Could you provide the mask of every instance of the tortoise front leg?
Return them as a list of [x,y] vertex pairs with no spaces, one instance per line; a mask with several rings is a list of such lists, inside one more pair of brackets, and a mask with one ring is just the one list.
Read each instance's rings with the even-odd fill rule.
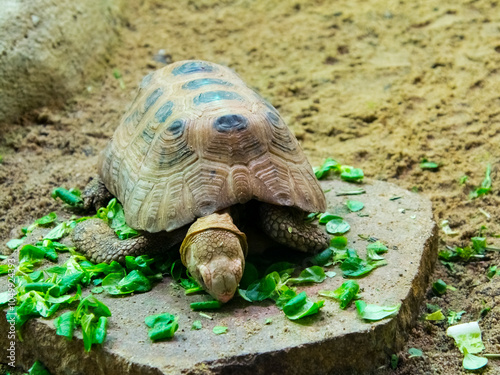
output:
[[106,222],[100,219],[88,219],[78,224],[73,230],[72,235],[72,239],[77,250],[82,253],[90,260],[95,263],[117,261],[121,263],[125,263],[125,256],[153,255],[164,252],[182,242],[187,229],[182,228],[169,233],[144,233],[136,237],[124,240],[120,240]]
[[304,252],[314,252],[326,249],[329,245],[330,239],[322,230],[315,225],[304,221],[305,216],[303,211],[295,208],[261,203],[259,209],[261,220],[261,227],[266,234],[279,243]]

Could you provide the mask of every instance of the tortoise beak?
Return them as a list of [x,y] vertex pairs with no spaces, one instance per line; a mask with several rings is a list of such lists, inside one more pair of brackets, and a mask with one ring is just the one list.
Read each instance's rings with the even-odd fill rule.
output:
[[230,260],[226,259],[223,263],[223,267],[215,261],[199,267],[199,273],[201,277],[202,284],[207,292],[220,302],[225,303],[229,301],[234,295],[236,291],[243,272],[241,263],[239,259],[234,259]]

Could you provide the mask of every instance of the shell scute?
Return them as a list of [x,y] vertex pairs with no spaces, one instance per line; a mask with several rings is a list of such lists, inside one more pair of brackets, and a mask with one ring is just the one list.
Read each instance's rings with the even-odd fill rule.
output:
[[202,217],[235,204],[254,199],[278,205],[294,206],[305,211],[320,211],[325,209],[325,198],[310,166],[297,141],[275,108],[252,90],[229,68],[203,61],[183,61],[172,64],[145,77],[141,83],[138,94],[100,158],[100,174],[106,186],[123,204],[127,222],[132,227],[153,232],[164,230],[171,231]]

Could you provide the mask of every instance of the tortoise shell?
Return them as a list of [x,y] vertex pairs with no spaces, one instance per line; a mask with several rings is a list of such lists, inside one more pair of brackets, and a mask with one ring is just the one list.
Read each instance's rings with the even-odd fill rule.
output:
[[144,77],[136,97],[99,159],[99,173],[108,190],[123,204],[127,223],[132,227],[150,232],[171,231],[193,222],[196,218],[205,216],[238,203],[244,203],[252,199],[277,205],[292,206],[308,212],[325,210],[325,197],[307,159],[297,141],[275,108],[249,87],[229,68],[213,63],[193,60],[173,63]]

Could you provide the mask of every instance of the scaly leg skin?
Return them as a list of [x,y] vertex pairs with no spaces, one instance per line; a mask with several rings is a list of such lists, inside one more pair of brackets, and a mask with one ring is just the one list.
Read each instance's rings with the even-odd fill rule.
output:
[[262,203],[259,208],[260,217],[262,221],[261,224],[263,231],[273,239],[279,243],[304,252],[315,252],[326,249],[329,245],[330,241],[329,237],[319,228],[315,225],[304,221],[304,212],[296,208],[280,206]]
[[86,186],[83,192],[82,196],[84,203],[84,209],[89,211],[94,209],[97,211],[99,208],[104,207],[108,204],[109,200],[113,198],[112,194],[106,188],[100,177],[96,175],[91,180]]
[[207,292],[220,302],[225,303],[231,299],[236,291],[243,274],[247,249],[246,236],[233,224],[231,216],[227,213],[216,213],[200,218],[191,226],[181,246],[180,252],[182,261],[192,275]]
[[82,253],[91,261],[95,263],[105,262],[109,263],[114,260],[124,264],[126,255],[137,256],[146,254],[151,255],[164,252],[181,242],[187,230],[182,228],[169,233],[146,233],[130,239],[120,240],[106,222],[100,219],[88,219],[78,224],[73,230],[72,235],[72,239],[77,250]]

